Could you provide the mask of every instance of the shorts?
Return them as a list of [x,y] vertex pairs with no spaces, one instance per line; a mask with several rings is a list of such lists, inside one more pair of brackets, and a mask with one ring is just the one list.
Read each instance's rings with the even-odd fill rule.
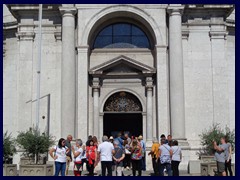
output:
[[219,173],[221,173],[225,171],[225,163],[223,162],[217,162],[217,168]]

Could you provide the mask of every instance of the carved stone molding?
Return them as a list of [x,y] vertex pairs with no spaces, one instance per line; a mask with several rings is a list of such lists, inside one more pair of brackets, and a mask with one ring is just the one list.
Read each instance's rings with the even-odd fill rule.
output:
[[214,39],[226,39],[226,38],[228,34],[228,32],[224,31],[210,31],[209,34],[211,40]]
[[35,37],[35,33],[33,32],[17,32],[16,35],[20,41],[22,40],[29,41],[33,41]]

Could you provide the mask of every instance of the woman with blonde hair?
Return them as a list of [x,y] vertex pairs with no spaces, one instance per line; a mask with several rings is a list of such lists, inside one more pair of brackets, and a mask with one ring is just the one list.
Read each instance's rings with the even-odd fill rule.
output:
[[153,144],[151,148],[151,151],[147,154],[150,155],[151,155],[152,159],[152,164],[154,172],[154,175],[157,176],[159,175],[159,149],[160,145],[156,137],[154,137],[152,143],[153,141]]

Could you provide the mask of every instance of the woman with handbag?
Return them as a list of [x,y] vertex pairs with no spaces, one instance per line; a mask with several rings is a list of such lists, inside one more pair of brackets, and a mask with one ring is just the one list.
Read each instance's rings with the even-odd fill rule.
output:
[[72,147],[72,150],[74,158],[74,175],[77,176],[81,176],[82,170],[82,160],[83,152],[82,145],[82,141],[83,140],[79,139],[77,140],[76,141],[76,150],[73,145]]

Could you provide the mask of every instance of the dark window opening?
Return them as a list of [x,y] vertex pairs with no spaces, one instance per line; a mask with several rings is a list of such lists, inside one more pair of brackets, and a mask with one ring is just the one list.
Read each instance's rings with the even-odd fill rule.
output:
[[101,30],[97,36],[94,42],[93,49],[98,48],[149,48],[150,50],[150,45],[149,40],[145,33],[138,27],[132,24],[126,23],[116,23],[118,24],[113,24],[106,27]]

